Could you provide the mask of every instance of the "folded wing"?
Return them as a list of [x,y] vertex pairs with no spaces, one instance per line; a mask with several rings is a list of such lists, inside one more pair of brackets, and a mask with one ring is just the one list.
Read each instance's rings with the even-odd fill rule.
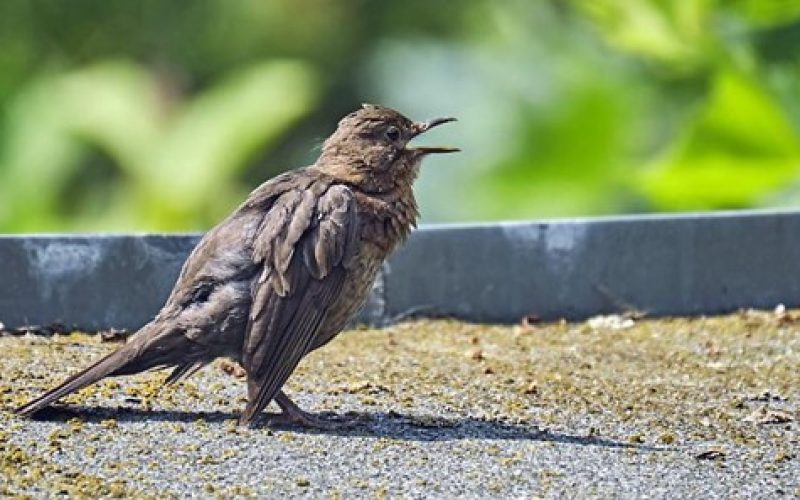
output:
[[251,312],[244,344],[243,363],[248,375],[248,403],[241,419],[241,423],[250,423],[275,397],[304,355],[308,353],[330,310],[342,292],[348,264],[357,250],[358,238],[357,209],[352,192],[346,186],[312,183],[307,189],[287,191],[276,200],[265,219],[254,244],[254,257],[262,266],[262,272],[253,287]]

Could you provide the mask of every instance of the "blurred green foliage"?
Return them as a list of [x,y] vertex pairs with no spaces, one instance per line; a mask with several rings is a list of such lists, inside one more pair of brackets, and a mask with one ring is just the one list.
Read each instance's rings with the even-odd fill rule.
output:
[[338,1],[196,0],[192,2],[105,0],[5,0],[0,7],[0,231],[133,230],[186,230],[207,228],[226,214],[259,182],[285,169],[313,162],[318,144],[331,131],[339,117],[366,101],[391,105],[415,118],[455,114],[461,121],[424,139],[459,146],[463,153],[427,162],[418,186],[425,221],[513,219],[663,210],[686,210],[795,205],[800,199],[800,2],[789,0],[465,0],[382,2],[363,0]]

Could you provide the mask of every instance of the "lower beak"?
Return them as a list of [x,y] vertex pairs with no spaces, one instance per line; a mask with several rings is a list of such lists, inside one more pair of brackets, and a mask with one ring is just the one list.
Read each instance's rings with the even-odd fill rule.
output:
[[439,147],[419,146],[421,147],[407,148],[420,154],[441,153],[450,153],[462,151],[458,148],[450,147]]

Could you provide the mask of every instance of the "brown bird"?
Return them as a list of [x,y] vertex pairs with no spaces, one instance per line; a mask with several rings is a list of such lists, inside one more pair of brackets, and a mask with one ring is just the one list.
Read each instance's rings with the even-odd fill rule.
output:
[[314,165],[284,173],[262,184],[225,220],[205,234],[184,265],[173,290],[162,310],[123,346],[35,400],[15,410],[20,415],[32,414],[62,397],[106,377],[128,375],[155,368],[175,367],[164,383],[170,384],[186,377],[218,357],[228,357],[242,364],[247,374],[248,402],[238,422],[249,425],[274,398],[283,412],[270,418],[269,424],[287,423],[328,428],[336,425],[300,409],[281,389],[303,357],[333,339],[363,305],[384,259],[407,237],[419,214],[412,188],[422,160],[427,154],[456,152],[454,147],[408,147],[408,142],[418,135],[453,118],[416,122],[389,108],[367,104],[341,120],[335,132],[323,144],[321,153]]

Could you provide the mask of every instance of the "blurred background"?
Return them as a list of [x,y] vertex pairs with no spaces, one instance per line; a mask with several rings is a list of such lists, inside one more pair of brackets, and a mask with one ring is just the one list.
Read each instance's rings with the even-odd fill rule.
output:
[[188,3],[153,0],[4,0],[0,5],[0,232],[53,231],[203,230],[220,220],[262,181],[286,169],[314,162],[321,140],[331,132],[339,118],[365,101],[393,106],[415,119],[455,114],[461,121],[430,134],[425,142],[460,146],[463,153],[428,160],[418,186],[424,222],[524,219],[538,217],[800,205],[800,2],[794,0],[407,0],[402,2],[307,0],[196,0]]

